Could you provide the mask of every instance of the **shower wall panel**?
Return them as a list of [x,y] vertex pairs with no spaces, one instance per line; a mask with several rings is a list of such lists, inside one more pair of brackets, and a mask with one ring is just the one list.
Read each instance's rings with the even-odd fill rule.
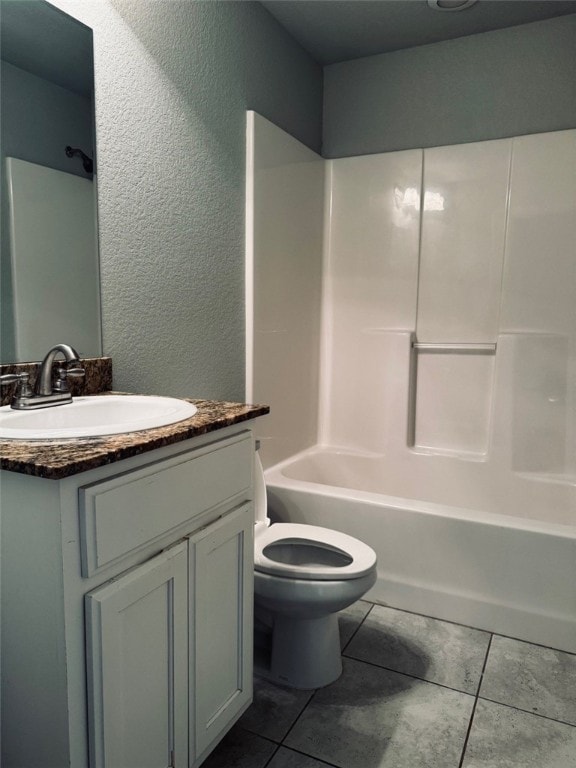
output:
[[422,150],[409,151],[328,161],[330,199],[325,244],[324,372],[322,442],[379,451],[383,450],[382,424],[388,404],[386,397],[391,340],[385,332],[415,329],[416,315],[422,162]]
[[427,149],[424,153],[424,199],[423,203],[417,326],[418,342],[485,343],[497,340],[504,249],[511,142],[504,140]]
[[488,450],[491,415],[494,366],[494,355],[469,351],[463,352],[419,351],[414,353],[416,359],[411,384],[414,390],[413,423],[407,425],[413,436],[411,443],[415,448],[467,457],[483,457]]
[[248,112],[247,265],[247,397],[249,401],[270,404],[271,412],[258,431],[262,441],[261,457],[265,468],[315,443],[318,429],[318,396],[324,188],[324,163],[321,157],[256,113]]
[[413,432],[415,447],[482,456],[488,450],[494,364],[494,356],[484,349],[476,350],[473,345],[495,343],[497,339],[505,242],[508,182],[510,169],[511,141],[503,140],[426,149],[424,153],[424,181],[416,335],[417,341],[441,345],[464,345],[433,352],[418,351],[413,383],[415,400]]
[[575,299],[576,269],[576,130],[520,137],[513,139],[513,153],[510,186],[510,204],[500,326],[502,332],[522,331],[552,333],[574,336],[576,332],[576,303]]
[[[386,453],[398,450],[443,454],[482,462],[505,448],[509,470],[575,476],[576,354],[576,257],[576,131],[564,131],[504,140],[329,161],[329,199],[325,262],[324,351],[320,442],[362,451]],[[391,370],[400,331],[413,332],[415,342],[440,345],[434,352],[414,349],[401,371]],[[390,418],[391,408],[406,415],[406,424]],[[521,334],[500,346],[503,334]],[[398,434],[388,434],[392,421]],[[423,178],[422,201],[419,178]]]
[[514,138],[513,145],[509,216],[502,297],[501,332],[525,334],[515,368],[516,398],[513,439],[518,448],[514,462],[514,469],[549,473],[554,471],[576,479],[576,130],[571,130]]

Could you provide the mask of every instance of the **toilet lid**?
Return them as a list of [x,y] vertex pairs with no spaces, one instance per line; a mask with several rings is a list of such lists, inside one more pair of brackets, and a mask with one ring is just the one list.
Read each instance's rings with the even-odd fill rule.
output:
[[301,524],[277,523],[262,531],[255,539],[255,570],[274,575],[307,580],[344,580],[362,577],[375,567],[376,555],[372,548],[352,536],[333,530],[317,526]]

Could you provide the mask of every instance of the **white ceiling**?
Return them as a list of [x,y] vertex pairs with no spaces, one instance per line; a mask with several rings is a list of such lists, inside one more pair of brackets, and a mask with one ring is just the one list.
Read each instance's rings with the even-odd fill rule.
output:
[[262,4],[299,43],[322,65],[433,43],[501,28],[518,25],[576,12],[576,0],[480,0],[468,9],[454,12],[441,12],[430,8],[426,0],[262,0]]
[[[262,4],[319,63],[326,64],[432,43],[504,27],[521,24],[576,12],[576,0],[480,0],[468,10],[453,12],[440,12],[430,9],[426,0],[262,0]],[[1,52],[2,58],[28,71],[38,74],[76,92],[88,95],[93,87],[91,30],[42,0],[0,0]]]

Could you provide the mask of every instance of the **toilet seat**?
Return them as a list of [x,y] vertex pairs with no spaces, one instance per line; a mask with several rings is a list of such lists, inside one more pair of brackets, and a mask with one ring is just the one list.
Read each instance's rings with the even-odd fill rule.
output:
[[376,555],[372,548],[353,537],[343,533],[322,527],[304,524],[277,523],[264,530],[255,537],[255,570],[282,577],[305,580],[323,581],[355,579],[366,575],[376,565]]

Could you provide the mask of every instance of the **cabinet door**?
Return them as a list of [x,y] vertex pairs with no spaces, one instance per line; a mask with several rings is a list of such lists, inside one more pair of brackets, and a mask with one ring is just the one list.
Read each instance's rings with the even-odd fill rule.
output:
[[191,603],[190,619],[191,687],[190,710],[191,765],[195,765],[208,747],[227,730],[252,699],[253,635],[253,535],[254,523],[251,505],[244,505],[191,537],[189,551],[190,562],[189,569]]
[[162,768],[186,766],[188,757],[188,651],[187,634],[188,613],[187,542],[182,542],[86,596],[88,691],[90,714],[90,768]]

